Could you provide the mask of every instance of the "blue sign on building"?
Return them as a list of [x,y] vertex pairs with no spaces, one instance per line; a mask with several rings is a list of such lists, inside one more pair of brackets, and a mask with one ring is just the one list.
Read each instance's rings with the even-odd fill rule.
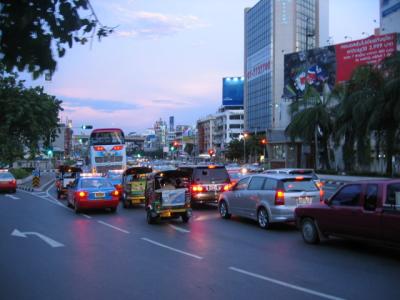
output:
[[244,77],[227,77],[223,78],[223,103],[222,101],[223,106],[243,106],[244,88]]

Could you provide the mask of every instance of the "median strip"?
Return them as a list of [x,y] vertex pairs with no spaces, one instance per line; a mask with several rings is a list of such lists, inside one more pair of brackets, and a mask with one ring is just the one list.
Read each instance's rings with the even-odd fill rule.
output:
[[300,291],[305,293],[310,294],[321,297],[322,298],[334,300],[344,300],[344,298],[342,298],[323,293],[313,290],[305,288],[278,280],[268,277],[264,276],[254,273],[246,271],[245,270],[233,267],[229,267],[230,270],[243,274],[256,278],[260,279],[288,288]]
[[189,256],[200,260],[204,258],[203,257],[193,254],[177,249],[166,245],[162,244],[150,239],[143,237],[141,239],[155,245],[172,251],[177,252],[181,254]]

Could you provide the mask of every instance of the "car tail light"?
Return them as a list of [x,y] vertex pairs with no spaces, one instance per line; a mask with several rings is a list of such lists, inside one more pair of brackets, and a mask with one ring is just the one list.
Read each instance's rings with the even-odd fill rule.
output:
[[317,187],[321,189],[323,187],[323,183],[321,182],[316,182]]
[[325,193],[323,189],[321,189],[319,190],[320,198],[320,202],[324,202],[324,195]]
[[114,151],[119,151],[123,149],[123,146],[115,146],[111,149]]
[[8,182],[11,184],[16,184],[16,180],[14,179]]
[[119,196],[119,191],[117,190],[115,190],[111,192],[111,195],[117,197]]
[[231,188],[231,184],[226,184],[222,186],[221,191],[226,192],[224,191],[229,191]]
[[304,177],[302,176],[296,176],[295,179],[296,181],[300,181],[304,180]]
[[283,205],[285,204],[284,195],[284,191],[280,190],[278,190],[276,191],[275,200],[275,205]]
[[95,146],[93,147],[95,151],[105,151],[105,148],[102,146]]
[[88,196],[88,192],[86,191],[77,191],[76,193],[76,197],[82,200],[82,199],[86,199]]
[[122,190],[122,185],[120,184],[116,184],[115,187],[118,191],[121,190]]
[[192,185],[191,188],[192,192],[202,192],[206,189],[201,185]]

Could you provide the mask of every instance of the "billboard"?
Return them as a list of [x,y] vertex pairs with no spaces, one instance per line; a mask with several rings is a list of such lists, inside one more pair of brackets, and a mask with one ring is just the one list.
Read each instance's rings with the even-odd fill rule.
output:
[[243,106],[243,98],[244,78],[242,77],[226,77],[224,78],[223,79],[223,101],[222,105],[225,106]]
[[285,55],[284,60],[284,98],[302,97],[307,83],[312,86],[321,93],[326,84],[330,90],[338,83],[349,80],[354,69],[358,66],[364,64],[377,64],[385,58],[393,54],[396,50],[397,34],[385,34],[387,35],[372,36],[368,38],[335,45],[312,49],[307,51],[298,52]]

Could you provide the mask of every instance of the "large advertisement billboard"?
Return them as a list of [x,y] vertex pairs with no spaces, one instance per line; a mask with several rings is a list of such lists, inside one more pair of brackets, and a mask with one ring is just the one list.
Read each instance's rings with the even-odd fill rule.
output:
[[284,97],[289,98],[302,97],[307,84],[314,86],[320,93],[326,85],[331,89],[338,83],[349,80],[354,69],[358,66],[364,64],[377,64],[385,58],[393,54],[396,50],[397,34],[385,34],[387,35],[372,36],[368,38],[335,45],[298,52],[285,55],[284,60],[284,80],[285,84],[284,91]]
[[223,106],[242,106],[243,104],[244,90],[243,92],[244,84],[244,78],[242,77],[227,77],[223,78]]

